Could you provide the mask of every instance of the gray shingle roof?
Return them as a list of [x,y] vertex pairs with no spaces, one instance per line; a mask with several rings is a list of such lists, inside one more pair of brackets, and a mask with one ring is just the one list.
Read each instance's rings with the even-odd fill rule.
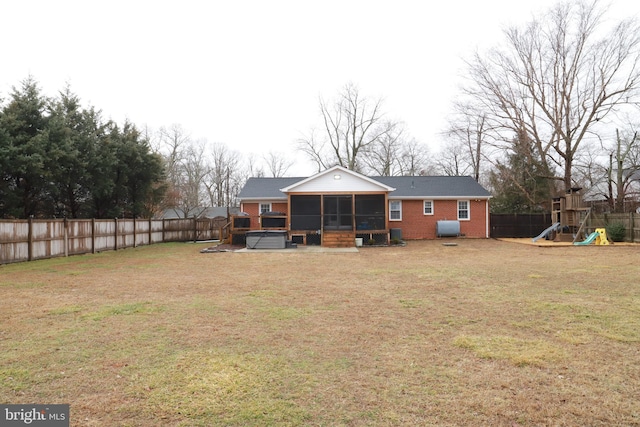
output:
[[252,199],[286,199],[286,195],[279,190],[307,178],[305,177],[266,178],[257,178],[253,177],[248,179],[238,196],[239,200]]
[[[490,193],[472,178],[468,176],[410,176],[408,177],[370,177],[370,178],[397,189],[388,195],[393,198],[414,198],[418,199],[439,198],[490,198]],[[307,178],[295,177],[287,177],[283,178],[250,178],[238,195],[240,200],[254,199],[286,199],[286,195],[279,190]]]
[[[169,208],[164,210],[160,218],[168,219],[185,218],[191,218],[195,217],[200,218],[206,218],[227,217],[227,207],[199,207],[193,208],[185,215],[184,211],[180,208],[176,207],[177,208]],[[240,211],[237,206],[228,208],[230,214],[236,214]]]
[[408,177],[370,177],[373,179],[397,189],[388,195],[394,198],[446,198],[444,197],[459,198],[470,197],[485,198],[490,197],[490,193],[476,181],[469,176],[412,176]]

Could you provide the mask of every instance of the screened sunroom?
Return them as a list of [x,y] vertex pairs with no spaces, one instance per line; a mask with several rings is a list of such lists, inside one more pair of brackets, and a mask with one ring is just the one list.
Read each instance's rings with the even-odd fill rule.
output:
[[345,234],[351,238],[355,235],[367,239],[386,241],[388,232],[386,222],[386,194],[322,194],[312,195],[290,195],[290,231],[292,236],[298,236],[299,243],[321,244],[321,235],[328,236],[341,233]]

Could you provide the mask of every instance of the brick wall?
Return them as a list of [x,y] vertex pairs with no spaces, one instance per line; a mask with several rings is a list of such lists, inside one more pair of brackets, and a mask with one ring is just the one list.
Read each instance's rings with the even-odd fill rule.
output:
[[247,213],[250,219],[250,228],[255,229],[259,228],[259,224],[258,220],[259,216],[259,203],[243,203],[241,207],[243,212]]
[[284,202],[273,202],[272,205],[272,211],[277,212],[282,212],[286,215],[288,211],[288,203]]
[[[402,231],[402,239],[436,239],[436,223],[440,220],[458,220],[457,200],[433,200],[433,215],[424,215],[423,200],[402,200],[402,221],[389,221],[389,228],[400,228]],[[483,200],[477,201],[469,200],[470,214],[470,220],[460,220],[460,232],[467,237],[474,238],[483,238],[487,237],[486,225],[486,205],[487,201]]]
[[[242,203],[242,210],[252,216],[259,216],[260,212],[259,211],[259,203]],[[282,212],[286,214],[288,210],[287,206],[289,205],[285,202],[273,202],[271,205],[271,210],[274,212]]]
[[[436,224],[438,220],[458,220],[457,200],[433,200],[433,215],[423,215],[423,200],[402,200],[402,221],[389,221],[389,228],[400,228],[403,239],[436,239]],[[486,218],[487,210],[485,205],[489,202],[485,200],[474,201],[469,199],[470,220],[460,220],[460,233],[470,238],[487,238]],[[252,217],[252,226],[258,227],[253,222],[259,215],[259,203],[243,203],[243,210]],[[272,211],[287,212],[287,203],[272,203]]]
[[[251,228],[260,228],[259,222],[260,210],[260,203],[242,203],[242,211],[250,215],[251,221]],[[272,211],[277,212],[283,212],[286,216],[287,212],[287,202],[273,202],[272,205]]]
[[469,200],[470,208],[470,221],[461,221],[461,233],[465,234],[467,237],[480,238],[488,238],[488,229],[487,225],[488,217],[487,219],[488,210],[487,208],[488,200],[481,200],[477,201]]

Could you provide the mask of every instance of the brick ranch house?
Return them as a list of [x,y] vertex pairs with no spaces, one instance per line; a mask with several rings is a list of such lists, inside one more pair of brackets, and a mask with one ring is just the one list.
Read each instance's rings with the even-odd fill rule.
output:
[[304,178],[287,177],[281,178],[250,178],[238,195],[242,215],[233,217],[230,224],[231,242],[243,243],[244,233],[254,230],[285,230],[289,239],[299,244],[331,246],[354,246],[357,238],[362,238],[365,243],[373,240],[379,243],[387,243],[393,238],[410,239],[434,239],[443,235],[439,230],[445,230],[471,238],[488,238],[490,230],[489,223],[489,205],[490,193],[470,177],[444,176],[368,177],[339,166],[335,166],[310,177]]

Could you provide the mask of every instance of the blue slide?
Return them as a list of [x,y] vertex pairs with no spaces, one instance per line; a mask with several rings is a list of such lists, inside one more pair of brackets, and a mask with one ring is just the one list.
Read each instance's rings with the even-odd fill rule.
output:
[[560,228],[560,222],[557,222],[552,225],[546,229],[540,234],[534,238],[533,237],[533,242],[535,242],[540,239],[547,236],[550,232],[556,230]]
[[597,232],[593,232],[583,241],[572,243],[575,245],[588,245],[594,242],[599,235],[599,233]]

